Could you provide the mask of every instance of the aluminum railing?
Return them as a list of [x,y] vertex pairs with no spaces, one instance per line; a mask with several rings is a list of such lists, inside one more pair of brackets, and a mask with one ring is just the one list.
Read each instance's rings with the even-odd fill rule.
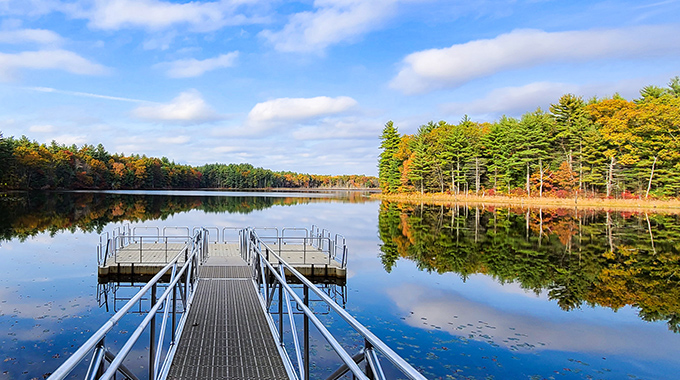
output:
[[[261,239],[253,229],[246,229],[242,235],[247,240],[243,247],[247,250],[244,256],[253,267],[253,278],[258,286],[258,295],[264,309],[268,312],[267,317],[272,332],[279,344],[279,348],[291,379],[306,380],[310,379],[310,323],[314,325],[323,338],[342,361],[342,365],[326,378],[330,380],[338,379],[351,371],[353,378],[366,379],[386,379],[377,353],[394,365],[396,369],[408,378],[422,380],[427,379],[354,318],[346,311],[278,255],[274,249]],[[338,315],[364,339],[364,348],[354,355],[346,351],[309,306],[309,295],[310,291],[326,303],[333,312]],[[291,273],[303,286],[302,297],[288,284],[285,273]],[[303,323],[301,340],[295,318],[295,310],[304,312]],[[290,335],[288,341],[292,340],[294,359],[293,361],[284,346],[284,332]],[[268,261],[272,256],[278,260],[278,265],[273,265]],[[365,362],[364,370],[358,365]],[[283,329],[286,322],[289,328]],[[294,301],[297,307],[291,306]]]
[[[139,263],[146,262],[143,257],[145,249],[144,244],[157,243],[161,243],[165,254],[162,262],[167,263],[171,257],[167,255],[176,251],[175,249],[169,249],[168,244],[178,243],[183,244],[188,243],[192,236],[188,227],[163,227],[162,234],[160,227],[139,226],[132,228],[128,225],[114,229],[111,233],[107,232],[101,234],[99,240],[99,244],[97,248],[97,258],[99,266],[105,265],[112,260],[117,263],[116,254],[122,249],[128,247],[132,244],[138,244],[139,260],[124,261]],[[194,234],[200,229],[202,228],[194,228]],[[146,247],[148,253],[152,248]],[[157,251],[158,247],[154,247],[153,251]],[[176,232],[171,234],[168,232]]]
[[[177,340],[184,328],[195,290],[198,277],[197,265],[205,259],[208,230],[199,230],[191,239],[190,253],[186,251],[177,255],[161,270],[123,307],[112,317],[79,348],[55,371],[51,374],[48,380],[60,380],[70,375],[87,357],[91,359],[84,379],[112,379],[119,373],[126,378],[136,380],[140,377],[156,380],[166,378],[177,347]],[[151,305],[143,320],[115,355],[105,344],[105,340],[112,330],[129,312],[133,306],[149,293]],[[126,358],[147,328],[150,336],[148,355],[149,362],[147,374],[138,376],[123,363]],[[171,280],[159,298],[156,291],[159,281],[169,271],[171,271]],[[162,310],[161,326],[157,335],[157,313]],[[179,267],[180,256],[184,258],[185,264]],[[171,334],[168,340],[165,335],[168,328]]]

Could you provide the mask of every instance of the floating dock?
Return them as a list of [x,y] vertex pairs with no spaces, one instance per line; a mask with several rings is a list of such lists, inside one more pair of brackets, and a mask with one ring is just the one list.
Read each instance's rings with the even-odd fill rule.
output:
[[[156,380],[279,379],[306,380],[313,378],[340,379],[349,376],[356,379],[385,379],[378,353],[405,377],[415,380],[426,380],[421,374],[350,315],[327,294],[300,272],[306,272],[317,276],[346,277],[347,251],[344,238],[313,227],[311,230],[297,228],[279,231],[273,236],[263,237],[252,227],[239,230],[237,244],[224,239],[226,228],[196,227],[190,235],[189,228],[183,227],[185,234],[167,234],[143,235],[127,228],[102,235],[97,252],[100,278],[129,274],[152,276],[114,315],[51,374],[48,380],[73,379],[73,371],[86,366],[85,379],[114,379],[119,375],[132,380],[143,378]],[[317,312],[334,314],[355,330],[362,344],[352,346],[353,352],[348,352],[317,316]],[[309,339],[313,328],[322,345],[335,353],[338,367],[331,373],[309,373],[328,370],[315,367],[313,358],[316,354],[328,361],[328,353],[313,350]],[[133,313],[139,313],[143,317],[136,328],[113,348],[107,343],[122,338],[116,332],[120,320]],[[147,364],[129,369],[127,357],[141,353],[133,348],[147,345],[143,351],[149,360]],[[290,236],[292,232],[305,231],[303,236]]]
[[[119,246],[110,250],[102,258],[98,266],[98,273],[100,283],[138,276],[142,278],[154,275],[179,254],[179,264],[183,264],[191,249],[189,238],[183,243],[176,242],[182,236],[147,236],[127,235],[113,243]],[[265,251],[271,264],[278,265],[279,260],[273,255],[268,255],[269,252],[275,253],[304,276],[318,279],[323,278],[333,281],[346,280],[346,247],[343,237],[341,246],[327,237],[324,239],[310,236],[292,237],[278,236],[278,230],[277,235],[268,239],[268,248],[272,251]],[[228,261],[241,258],[241,242],[209,242],[207,255],[212,258],[223,258]]]

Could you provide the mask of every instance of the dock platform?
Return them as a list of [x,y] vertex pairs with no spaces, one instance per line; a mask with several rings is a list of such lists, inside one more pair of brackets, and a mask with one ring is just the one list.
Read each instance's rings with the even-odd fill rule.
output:
[[[188,252],[188,244],[174,243],[165,244],[161,243],[133,243],[117,250],[115,254],[105,260],[98,268],[98,274],[101,282],[107,282],[110,278],[115,279],[121,276],[145,276],[154,275],[177,255],[183,252]],[[346,269],[338,262],[329,258],[328,254],[308,244],[278,244],[274,243],[269,245],[274,252],[303,275],[309,277],[322,277],[332,279],[346,279]],[[225,263],[242,261],[240,254],[240,248],[238,243],[220,243],[209,243],[208,254],[212,259],[218,259]],[[268,257],[270,263],[277,265],[278,261],[274,255]],[[184,257],[180,256],[178,263],[184,264]]]

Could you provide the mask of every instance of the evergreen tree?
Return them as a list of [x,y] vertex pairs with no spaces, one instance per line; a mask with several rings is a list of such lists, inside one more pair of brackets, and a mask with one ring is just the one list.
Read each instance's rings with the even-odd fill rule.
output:
[[400,183],[399,161],[396,157],[401,140],[400,136],[397,129],[394,125],[392,121],[388,121],[385,125],[382,135],[380,148],[382,149],[379,162],[379,174],[380,188],[387,193],[395,192],[398,188]]

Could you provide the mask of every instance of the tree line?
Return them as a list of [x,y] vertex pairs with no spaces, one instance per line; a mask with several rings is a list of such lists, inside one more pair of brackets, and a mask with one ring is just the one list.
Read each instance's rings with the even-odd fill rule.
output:
[[390,120],[384,127],[381,138],[379,166],[380,187],[384,193],[417,192],[448,192],[454,194],[492,195],[497,194],[568,197],[579,196],[634,197],[678,197],[680,193],[680,77],[675,77],[668,83],[668,87],[648,86],[640,90],[640,98],[628,101],[617,94],[610,98],[585,100],[573,94],[564,95],[546,111],[539,109],[524,114],[519,119],[505,116],[494,122],[474,122],[466,116],[457,124],[430,122],[421,126],[414,135],[400,135],[396,126]]
[[53,142],[48,145],[29,140],[25,135],[18,139],[13,137],[3,138],[0,132],[0,190],[99,189],[189,189],[212,188],[228,189],[267,188],[371,188],[379,186],[376,177],[360,175],[319,175],[290,172],[277,172],[243,163],[239,164],[208,164],[196,167],[176,163],[165,157],[159,158],[136,155],[112,154],[106,151],[103,145],[67,146]]

